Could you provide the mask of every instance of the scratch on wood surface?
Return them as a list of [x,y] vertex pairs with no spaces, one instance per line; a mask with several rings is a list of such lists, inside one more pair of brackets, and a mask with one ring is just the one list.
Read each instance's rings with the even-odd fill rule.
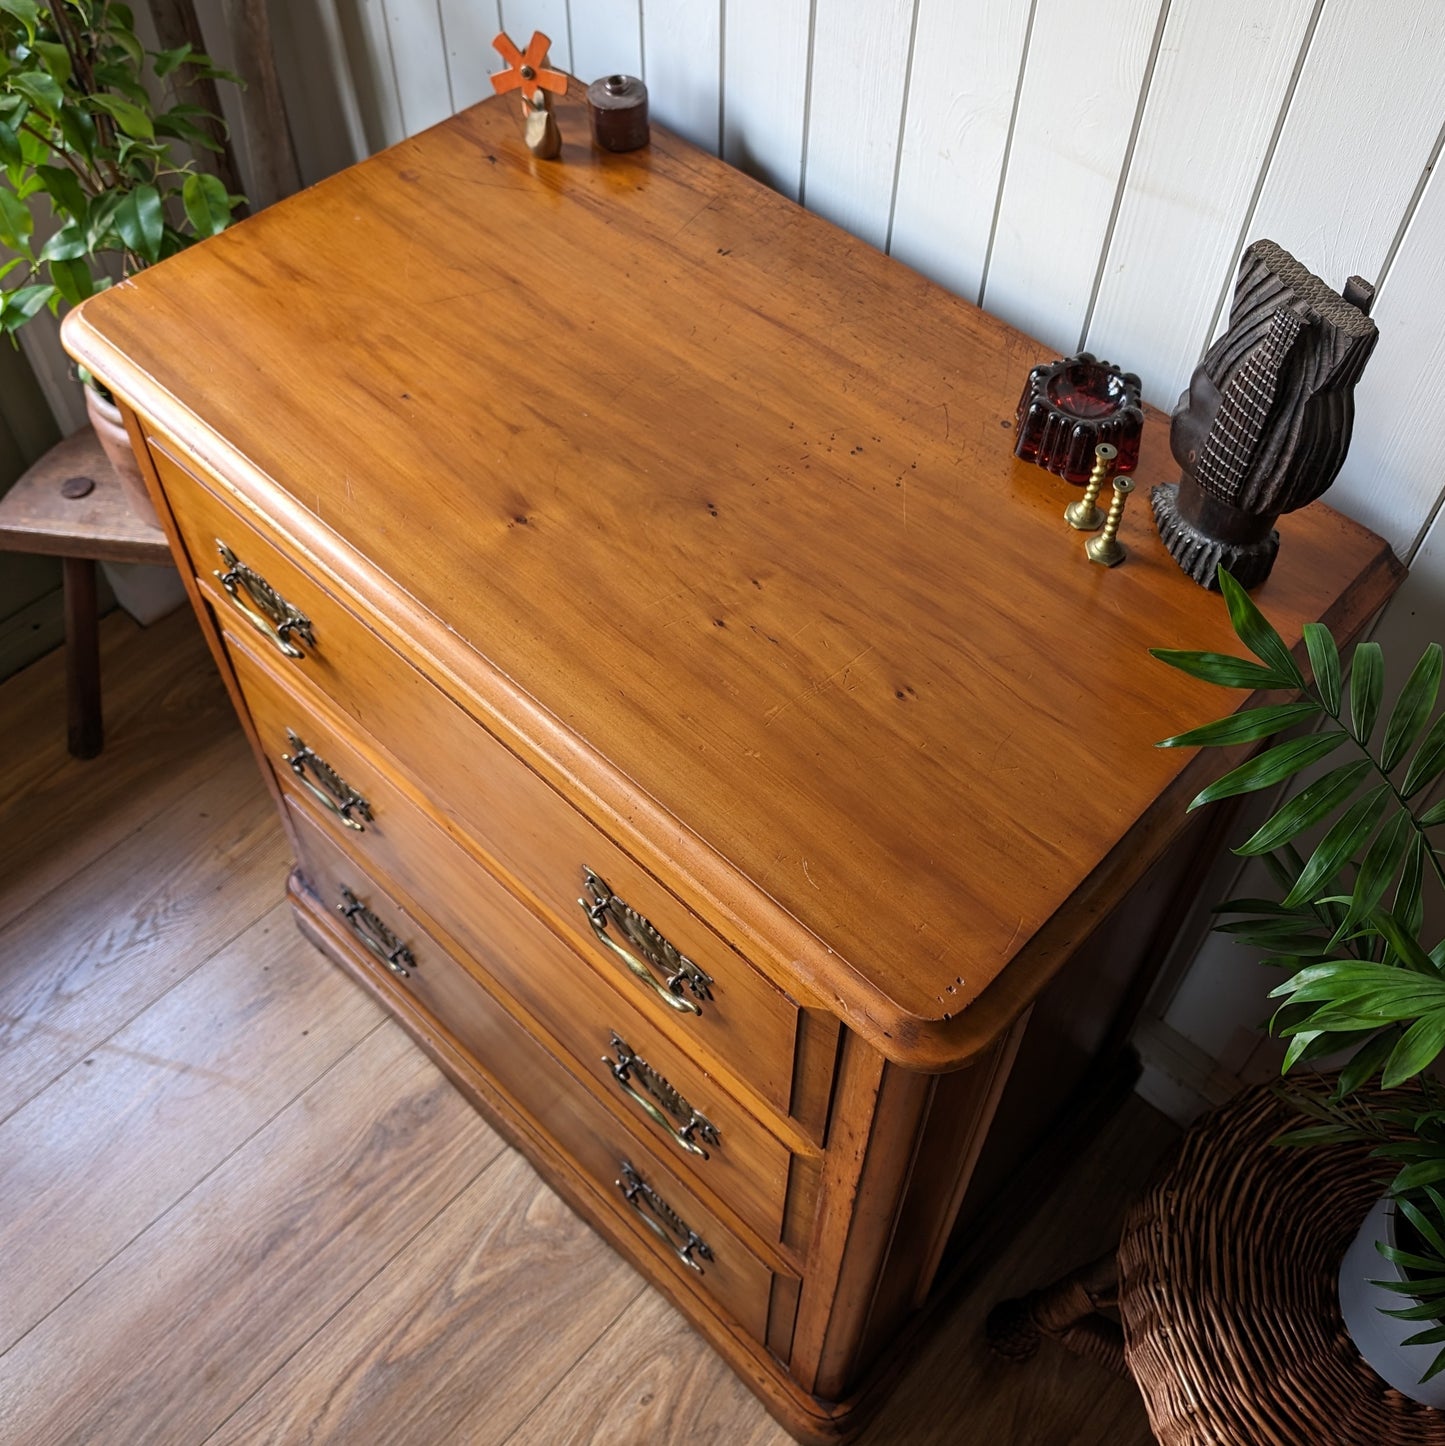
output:
[[809,697],[816,695],[836,679],[843,675],[874,650],[874,645],[869,644],[838,668],[824,678],[811,683],[797,695],[770,709],[765,717],[764,724],[767,728],[788,708]]
[[820,887],[813,878],[810,871],[807,858],[801,858],[802,869],[809,883],[817,890],[821,891]]
[[678,229],[674,234],[675,236],[680,234],[691,226],[701,215],[712,207],[713,203],[713,198],[711,198],[686,220]]
[[1010,936],[1002,951],[1005,956],[1010,956],[1015,942],[1024,928],[1025,919],[1021,916],[1013,932]]

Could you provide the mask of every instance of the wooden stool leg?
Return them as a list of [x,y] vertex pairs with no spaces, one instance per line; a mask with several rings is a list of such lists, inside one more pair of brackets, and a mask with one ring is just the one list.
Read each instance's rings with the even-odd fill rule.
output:
[[68,557],[63,559],[63,574],[67,653],[68,749],[73,756],[84,759],[97,756],[103,747],[103,726],[101,706],[96,563],[90,559]]

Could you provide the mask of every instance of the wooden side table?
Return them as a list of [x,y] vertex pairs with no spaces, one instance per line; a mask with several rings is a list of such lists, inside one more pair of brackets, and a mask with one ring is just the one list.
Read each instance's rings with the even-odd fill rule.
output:
[[168,564],[171,558],[164,534],[135,516],[125,501],[116,475],[93,432],[87,427],[57,444],[21,476],[0,502],[0,549],[62,558],[66,631],[68,706],[67,732],[69,752],[77,758],[95,757],[104,745],[101,709],[96,561]]
[[1141,1391],[1155,1437],[1166,1446],[1445,1446],[1445,1415],[1404,1397],[1365,1364],[1345,1331],[1338,1304],[1337,1275],[1344,1252],[1392,1171],[1371,1158],[1368,1143],[1291,1150],[1273,1142],[1301,1118],[1268,1087],[1255,1086],[1196,1124],[1157,1184],[1130,1210],[1116,1254],[1032,1295],[997,1306],[989,1321],[990,1341],[1000,1353],[1018,1358],[1032,1354],[1041,1334],[1059,1338],[1071,1349],[1132,1375]]

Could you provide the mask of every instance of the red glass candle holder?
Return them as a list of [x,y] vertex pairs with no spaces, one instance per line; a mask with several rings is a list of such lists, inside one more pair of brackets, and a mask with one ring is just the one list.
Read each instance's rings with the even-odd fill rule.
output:
[[1030,373],[1018,406],[1015,455],[1081,486],[1091,476],[1097,444],[1110,443],[1118,449],[1117,473],[1131,473],[1137,465],[1143,422],[1139,378],[1087,353],[1036,367]]

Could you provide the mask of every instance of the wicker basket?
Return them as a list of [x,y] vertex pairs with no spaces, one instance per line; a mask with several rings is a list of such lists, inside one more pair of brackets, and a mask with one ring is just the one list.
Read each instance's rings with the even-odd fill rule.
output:
[[1154,1432],[1163,1446],[1445,1446],[1445,1416],[1400,1395],[1364,1364],[1344,1330],[1337,1301],[1337,1272],[1345,1250],[1381,1189],[1381,1172],[1364,1145],[1287,1150],[1270,1142],[1299,1117],[1265,1088],[1249,1090],[1188,1133],[1164,1178],[1130,1212],[1118,1252],[1119,1298],[1128,1367],[1141,1388]]

